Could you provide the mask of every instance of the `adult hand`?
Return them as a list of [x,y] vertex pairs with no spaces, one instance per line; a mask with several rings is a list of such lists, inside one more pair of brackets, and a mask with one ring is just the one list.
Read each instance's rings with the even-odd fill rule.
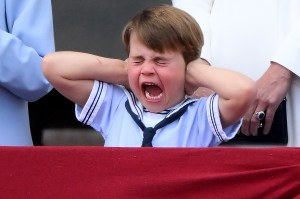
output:
[[265,111],[265,122],[263,128],[263,133],[268,134],[271,128],[276,110],[286,95],[288,90],[289,90],[293,73],[281,65],[272,61],[270,66],[261,78],[256,81],[257,89],[258,87],[256,99],[244,117],[243,122],[241,129],[241,132],[246,135],[251,135],[256,136],[258,133],[258,129],[261,123],[257,117],[257,113],[261,111]]

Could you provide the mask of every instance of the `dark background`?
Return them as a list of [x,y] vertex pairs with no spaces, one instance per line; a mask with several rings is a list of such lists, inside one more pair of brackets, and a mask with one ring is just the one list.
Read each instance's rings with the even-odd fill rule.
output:
[[[103,0],[87,0],[83,1],[79,0],[52,0],[53,17],[56,51],[66,50],[86,52],[103,56],[124,59],[126,55],[122,44],[121,35],[122,30],[126,23],[135,15],[143,9],[149,7],[162,4],[172,4],[167,0],[111,0],[107,1]],[[69,128],[90,128],[83,125],[76,120],[74,112],[74,104],[66,99],[55,90],[52,90],[49,94],[37,101],[29,104],[30,118],[31,128],[34,145],[42,145],[42,131],[48,128],[54,129]]]

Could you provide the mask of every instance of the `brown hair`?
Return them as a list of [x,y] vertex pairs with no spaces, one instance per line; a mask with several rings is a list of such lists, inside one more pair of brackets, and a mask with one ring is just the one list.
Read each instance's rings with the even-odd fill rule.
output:
[[125,27],[122,34],[123,38],[123,42],[125,46],[128,55],[130,51],[130,38],[133,31],[141,41],[149,48],[155,51],[159,52],[163,52],[167,50],[176,51],[182,52],[186,64],[195,59],[199,58],[204,41],[202,32],[198,24],[194,18],[187,13],[181,10],[170,5],[162,5],[147,9],[143,11],[134,17]]

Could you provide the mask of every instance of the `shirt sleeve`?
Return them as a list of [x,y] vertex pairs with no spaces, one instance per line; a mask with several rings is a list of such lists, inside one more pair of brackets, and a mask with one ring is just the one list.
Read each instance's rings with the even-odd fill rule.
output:
[[5,8],[5,25],[0,25],[0,36],[1,40],[0,45],[0,86],[3,87],[22,99],[29,101],[34,101],[40,98],[49,92],[52,88],[52,87],[43,75],[41,68],[41,61],[43,56],[50,52],[54,52],[54,37],[51,0],[6,0],[4,4]]
[[94,83],[91,93],[86,103],[83,108],[82,108],[76,104],[75,109],[76,118],[81,122],[87,125],[91,125],[94,120],[94,119],[99,111],[100,107],[101,107],[107,92],[108,86],[108,84],[100,81],[95,80]]
[[198,23],[203,33],[204,37],[204,45],[202,49],[201,56],[201,57],[210,63],[211,63],[211,39],[210,20],[211,11],[213,7],[214,1],[215,0],[172,0],[172,2],[173,6],[183,10],[185,11],[195,18],[195,19]]
[[[121,109],[117,109],[123,101],[124,102],[127,98],[125,93],[122,87],[116,85],[110,84],[96,80],[95,81],[91,93],[84,107],[75,106],[75,112],[77,120],[83,123],[92,127],[97,131],[102,133],[103,136],[106,132],[106,130],[114,121],[121,121],[116,118],[116,115],[122,117],[122,111],[117,111]],[[121,105],[121,107],[125,107],[125,105]]]
[[287,35],[277,50],[275,54],[272,59],[272,61],[274,61],[282,65],[294,73],[298,76],[300,76],[300,25],[300,20],[299,23],[295,25]]
[[215,94],[209,96],[206,103],[206,109],[208,121],[209,122],[210,128],[213,133],[218,139],[220,143],[228,141],[234,137],[238,132],[240,128],[242,123],[242,119],[241,119],[237,122],[236,123],[225,128],[222,127],[221,118],[220,119],[219,108],[219,96]]

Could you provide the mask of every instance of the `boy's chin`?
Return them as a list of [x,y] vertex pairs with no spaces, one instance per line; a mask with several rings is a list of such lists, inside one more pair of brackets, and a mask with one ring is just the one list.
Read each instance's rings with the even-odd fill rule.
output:
[[157,113],[162,111],[166,109],[167,108],[161,107],[157,107],[144,105],[145,108],[149,111],[153,113]]
[[168,105],[168,106],[160,104],[160,106],[157,102],[157,104],[151,103],[153,104],[149,104],[149,102],[146,103],[142,105],[149,111],[153,113],[158,113],[170,108],[176,105],[177,103],[173,105]]

